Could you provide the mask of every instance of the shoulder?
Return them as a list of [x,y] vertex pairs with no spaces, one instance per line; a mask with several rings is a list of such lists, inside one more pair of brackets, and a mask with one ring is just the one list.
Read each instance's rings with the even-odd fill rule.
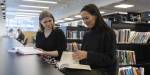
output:
[[85,31],[83,37],[83,38],[87,38],[90,33],[89,29],[88,31]]
[[44,33],[41,31],[39,31],[35,34],[38,36]]
[[57,28],[53,30],[54,32],[55,33],[60,34],[65,33],[60,29]]
[[43,32],[41,31],[37,31],[37,34],[41,34]]
[[104,35],[109,38],[116,38],[116,36],[114,30],[110,30],[106,32],[104,32]]

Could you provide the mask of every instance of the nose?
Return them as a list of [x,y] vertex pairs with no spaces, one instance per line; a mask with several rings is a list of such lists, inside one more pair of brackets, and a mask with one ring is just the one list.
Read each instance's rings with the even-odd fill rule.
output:
[[44,24],[49,25],[50,25],[50,22],[47,22]]
[[87,21],[84,21],[85,24],[87,24]]

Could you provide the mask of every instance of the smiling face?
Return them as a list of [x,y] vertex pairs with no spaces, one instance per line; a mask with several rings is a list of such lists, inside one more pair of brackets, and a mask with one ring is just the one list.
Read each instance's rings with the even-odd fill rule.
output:
[[46,29],[51,30],[53,28],[54,24],[54,23],[53,19],[49,17],[46,17],[42,19],[41,22],[41,23],[45,30]]
[[88,12],[86,11],[82,11],[81,14],[82,18],[84,22],[87,26],[89,28],[93,28],[95,25],[96,20],[96,16],[92,15]]

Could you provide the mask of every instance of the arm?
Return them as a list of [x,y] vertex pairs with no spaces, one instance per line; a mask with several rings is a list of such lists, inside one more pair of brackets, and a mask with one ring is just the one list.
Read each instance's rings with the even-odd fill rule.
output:
[[111,33],[111,34],[106,33],[103,39],[104,39],[104,48],[103,48],[105,52],[102,53],[98,52],[100,53],[96,52],[88,52],[87,55],[87,61],[89,64],[101,66],[105,66],[112,65],[115,61],[116,59],[115,55],[116,45],[116,40],[115,36]]
[[36,35],[35,44],[36,48],[40,48],[40,32],[37,32]]
[[60,58],[62,54],[63,51],[66,50],[67,45],[67,41],[63,31],[59,29],[57,32],[57,40],[56,38],[57,42],[56,40],[57,44],[57,49],[56,49],[58,52],[58,57]]
[[58,57],[59,55],[58,51],[57,50],[55,51],[47,51],[41,50],[43,51],[42,55],[47,55],[55,57]]

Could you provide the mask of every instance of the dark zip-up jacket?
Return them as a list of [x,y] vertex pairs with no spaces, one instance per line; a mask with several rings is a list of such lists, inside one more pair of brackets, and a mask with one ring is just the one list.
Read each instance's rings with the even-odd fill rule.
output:
[[101,70],[109,73],[109,75],[115,75],[117,67],[116,56],[116,39],[114,34],[113,31],[109,30],[111,31],[101,31],[98,29],[92,29],[87,32],[86,33],[83,38],[82,49],[80,50],[86,50],[88,54],[87,55],[87,59],[82,60],[81,62],[82,64],[86,64],[90,65],[92,69],[99,69]]

